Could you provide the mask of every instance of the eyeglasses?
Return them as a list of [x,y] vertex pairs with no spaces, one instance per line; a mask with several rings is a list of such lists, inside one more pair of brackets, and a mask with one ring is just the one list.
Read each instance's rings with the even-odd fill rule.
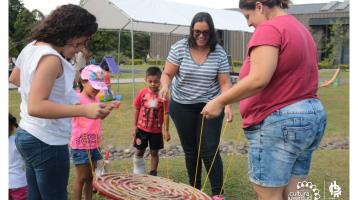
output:
[[195,38],[201,36],[199,35],[203,35],[203,37],[208,38],[210,34],[210,30],[202,30],[194,29],[193,32],[193,34]]

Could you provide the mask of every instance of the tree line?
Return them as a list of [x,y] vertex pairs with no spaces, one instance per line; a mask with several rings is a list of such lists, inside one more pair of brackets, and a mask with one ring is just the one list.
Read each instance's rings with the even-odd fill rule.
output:
[[[24,7],[22,0],[9,0],[9,57],[17,57],[22,49],[29,42],[29,39],[31,28],[45,17],[43,13],[36,9],[31,11]],[[91,39],[87,47],[91,55],[90,56],[96,59],[99,63],[104,55],[112,55],[118,63],[119,56],[120,62],[126,62],[131,56],[131,37],[130,32],[121,32],[120,37],[120,53],[118,54],[118,31],[111,31],[99,30]],[[149,51],[150,36],[148,33],[138,32],[134,32],[134,55],[136,59],[140,59],[145,58]]]

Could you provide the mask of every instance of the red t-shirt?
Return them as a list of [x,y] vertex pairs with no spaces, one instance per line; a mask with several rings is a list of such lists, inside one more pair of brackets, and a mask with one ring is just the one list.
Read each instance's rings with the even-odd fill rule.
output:
[[[134,101],[134,107],[139,110],[139,114],[137,122],[137,128],[139,128],[143,130],[144,131],[152,133],[161,133],[162,131],[163,119],[163,101],[159,98],[158,93],[159,92],[152,92],[147,88],[142,88],[136,95]],[[165,109],[165,113],[168,113],[168,100],[167,98],[164,102]]]
[[106,86],[111,85],[110,72],[106,71],[104,71],[104,82]]
[[279,55],[276,69],[269,84],[261,91],[255,95],[247,98],[240,102],[240,110],[243,120],[243,127],[245,128],[259,123],[269,115],[275,111],[281,108],[298,101],[309,98],[317,98],[318,74],[318,65],[316,45],[309,31],[296,19],[290,15],[285,15],[276,17],[257,26],[255,31],[252,36],[248,45],[248,53],[242,68],[240,71],[239,79],[242,79],[249,74],[250,68],[250,51],[257,46],[266,45],[277,47],[279,50]]

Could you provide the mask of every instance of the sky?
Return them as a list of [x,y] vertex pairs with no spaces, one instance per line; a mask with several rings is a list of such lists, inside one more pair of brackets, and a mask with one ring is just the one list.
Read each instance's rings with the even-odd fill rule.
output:
[[[42,13],[47,14],[52,10],[56,8],[58,5],[69,4],[67,3],[78,4],[80,0],[45,0],[47,1],[39,0],[22,0],[26,8],[30,10],[37,9],[41,11]],[[233,8],[238,7],[238,4],[239,0],[170,0],[173,1],[189,4],[197,5],[215,8]],[[327,3],[331,0],[290,0],[295,4],[317,3]]]

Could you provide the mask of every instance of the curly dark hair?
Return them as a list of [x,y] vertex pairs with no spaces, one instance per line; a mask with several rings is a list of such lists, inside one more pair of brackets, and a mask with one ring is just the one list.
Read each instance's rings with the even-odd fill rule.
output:
[[205,12],[198,12],[193,18],[190,27],[190,33],[188,37],[188,44],[190,48],[196,47],[197,46],[196,41],[193,34],[193,30],[195,23],[200,22],[205,22],[208,24],[210,33],[209,38],[207,45],[208,46],[210,47],[210,52],[212,52],[215,50],[217,42],[217,39],[214,24],[212,18],[210,14]]
[[44,42],[52,44],[56,46],[64,46],[70,38],[74,38],[86,36],[90,37],[97,31],[98,25],[96,21],[96,17],[90,13],[85,9],[77,5],[69,4],[58,7],[54,10],[45,18],[37,24],[32,28],[31,33],[30,40],[35,40]]

